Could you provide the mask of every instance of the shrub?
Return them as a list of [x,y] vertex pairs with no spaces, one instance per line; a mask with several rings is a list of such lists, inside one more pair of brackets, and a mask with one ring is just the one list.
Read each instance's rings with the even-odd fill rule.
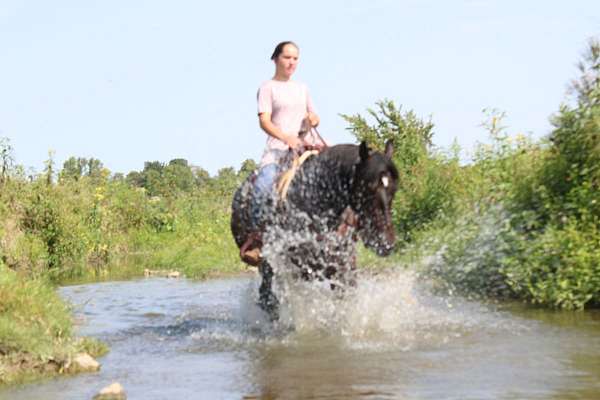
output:
[[405,241],[410,241],[412,233],[442,215],[451,213],[454,207],[455,194],[459,187],[458,172],[458,157],[446,157],[440,153],[435,154],[432,148],[431,140],[434,126],[431,121],[423,121],[412,111],[404,112],[391,101],[385,100],[377,103],[377,110],[368,109],[368,114],[375,121],[371,126],[362,115],[343,116],[350,125],[348,128],[358,140],[367,142],[376,149],[383,150],[387,141],[392,140],[394,147],[393,159],[400,173],[397,195],[393,207],[393,217],[395,226]]
[[595,223],[582,224],[572,220],[560,227],[549,226],[541,233],[530,240],[520,242],[520,247],[507,262],[506,275],[508,282],[515,292],[533,303],[569,309],[581,309],[589,305],[600,305],[600,233]]

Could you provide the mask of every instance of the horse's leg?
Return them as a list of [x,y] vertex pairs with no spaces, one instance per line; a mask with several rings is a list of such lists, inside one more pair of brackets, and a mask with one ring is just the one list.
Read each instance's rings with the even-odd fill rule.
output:
[[356,228],[358,220],[358,215],[348,206],[343,212],[340,218],[340,223],[337,228],[336,232],[337,238],[335,249],[332,253],[337,255],[332,260],[336,267],[329,267],[331,276],[336,275],[342,286],[338,287],[332,283],[331,289],[340,289],[343,291],[345,287],[356,287],[356,281],[355,277],[356,271],[356,244],[357,240],[356,233]]
[[273,270],[267,261],[263,260],[259,266],[259,270],[262,280],[259,290],[259,305],[269,316],[272,321],[278,320],[279,314],[279,302],[272,290]]
[[348,246],[349,251],[350,255],[348,262],[348,270],[346,276],[347,285],[351,287],[356,287],[357,285],[356,281],[357,265],[357,256],[356,243],[356,239],[354,236]]

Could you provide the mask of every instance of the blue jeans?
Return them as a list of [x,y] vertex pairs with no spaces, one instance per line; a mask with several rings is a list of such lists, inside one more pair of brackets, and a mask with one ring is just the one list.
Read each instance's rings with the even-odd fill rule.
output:
[[258,172],[258,174],[254,184],[254,192],[253,201],[251,207],[251,214],[253,230],[259,230],[261,223],[261,218],[266,206],[270,205],[268,201],[274,199],[275,195],[274,184],[275,186],[275,180],[281,170],[277,164],[273,163],[274,164],[268,164],[262,167]]

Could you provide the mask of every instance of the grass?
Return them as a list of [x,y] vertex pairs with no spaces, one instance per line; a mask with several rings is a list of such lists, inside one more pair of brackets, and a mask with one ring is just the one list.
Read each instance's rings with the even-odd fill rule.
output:
[[73,325],[70,308],[65,304],[52,286],[40,279],[26,279],[0,263],[0,385],[25,382],[43,376],[65,373],[64,366],[73,355],[80,352],[88,352],[93,356],[103,355],[107,350],[106,346],[96,340],[88,338],[79,339],[72,336]]

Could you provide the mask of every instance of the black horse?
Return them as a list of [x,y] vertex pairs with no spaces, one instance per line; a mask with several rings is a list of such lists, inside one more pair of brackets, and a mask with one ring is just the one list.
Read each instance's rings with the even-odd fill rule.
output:
[[[397,188],[398,172],[391,159],[393,150],[392,143],[388,142],[384,153],[372,151],[364,141],[359,145],[346,144],[329,147],[316,156],[309,158],[300,166],[288,189],[286,199],[266,205],[261,217],[261,233],[252,232],[250,209],[253,192],[253,176],[245,181],[235,193],[232,206],[231,228],[242,257],[247,245],[253,240],[247,240],[254,235],[254,244],[260,247],[264,239],[277,240],[270,232],[310,232],[317,241],[288,244],[284,250],[287,262],[298,268],[298,275],[306,279],[334,279],[338,282],[353,283],[346,273],[355,269],[354,253],[357,240],[361,239],[366,246],[382,256],[390,254],[394,247],[395,235],[391,219],[391,204]],[[278,302],[272,291],[273,268],[265,258],[258,262],[262,280],[260,290],[260,306],[276,318]]]

